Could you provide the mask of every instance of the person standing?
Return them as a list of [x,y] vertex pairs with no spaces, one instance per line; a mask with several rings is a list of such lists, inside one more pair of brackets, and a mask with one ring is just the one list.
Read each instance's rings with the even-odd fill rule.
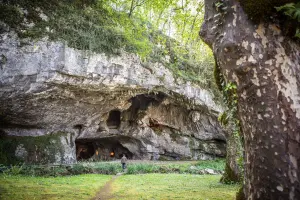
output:
[[127,162],[127,159],[124,153],[122,159],[121,157],[121,161],[123,172],[125,170]]

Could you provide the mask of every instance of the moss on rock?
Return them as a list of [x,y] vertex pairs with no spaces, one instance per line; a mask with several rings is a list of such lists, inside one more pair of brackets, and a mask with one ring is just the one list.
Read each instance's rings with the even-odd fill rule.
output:
[[48,135],[35,137],[31,136],[22,137],[18,136],[0,136],[0,163],[6,165],[13,164],[26,163],[37,164],[35,163],[41,164],[54,163],[63,161],[64,150],[64,146],[61,142],[61,138],[65,135],[62,133],[52,134]]
[[[40,39],[44,37],[48,38],[52,41],[62,41],[70,47],[80,50],[85,50],[97,53],[104,53],[109,56],[118,55],[124,50],[127,52],[137,54],[144,60],[161,63],[171,71],[175,77],[183,80],[192,82],[211,91],[214,95],[216,101],[221,101],[221,96],[213,80],[212,67],[213,69],[213,60],[210,56],[205,59],[196,59],[198,54],[193,53],[185,46],[176,40],[165,35],[160,31],[155,29],[147,19],[137,18],[129,18],[128,13],[104,6],[102,1],[90,0],[76,0],[72,1],[68,0],[4,0],[4,4],[0,4],[0,19],[17,33],[20,38]],[[0,32],[3,29],[0,23]],[[159,79],[163,80],[163,76]]]
[[220,181],[221,182],[226,184],[237,183],[241,181],[239,176],[237,176],[237,175],[232,169],[226,161],[225,169],[224,173]]
[[10,6],[5,4],[0,4],[0,19],[12,28],[15,28],[21,24],[23,20],[23,16],[22,13],[19,8],[13,5]]
[[220,68],[217,63],[215,59],[214,72],[214,78],[217,86],[220,92],[221,90],[222,92],[223,88],[224,78],[221,72]]
[[[10,27],[14,29],[21,38],[37,38],[37,39],[48,36],[51,40],[56,41],[61,40],[66,42],[71,47],[82,50],[89,50],[98,53],[116,54],[117,50],[126,45],[125,44],[126,39],[120,32],[113,28],[115,24],[109,13],[106,10],[94,5],[94,0],[77,0],[73,2],[66,0],[59,1],[57,0],[50,1],[44,0],[12,0],[2,4],[0,4],[0,19]],[[95,6],[92,8],[88,7],[90,6]]]

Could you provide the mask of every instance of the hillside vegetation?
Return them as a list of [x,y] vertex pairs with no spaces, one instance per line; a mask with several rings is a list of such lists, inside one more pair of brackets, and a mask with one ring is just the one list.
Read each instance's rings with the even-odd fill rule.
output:
[[[5,1],[0,6],[0,17],[3,21],[7,25],[18,33],[19,37],[34,39],[48,38],[53,41],[64,41],[68,46],[82,50],[88,50],[89,52],[104,53],[112,56],[120,54],[124,51],[132,53],[138,54],[141,58],[145,67],[150,67],[151,62],[160,62],[170,69],[176,77],[179,77],[186,81],[190,81],[210,90],[219,99],[219,93],[215,85],[213,76],[214,60],[211,52],[207,46],[199,39],[198,32],[202,23],[204,10],[202,2],[197,0],[183,1],[163,1],[157,0],[150,1],[140,0],[77,0],[73,1],[67,0],[60,1],[56,0],[49,1],[45,0],[14,0],[10,1]],[[8,30],[3,24],[0,27],[0,33]],[[26,45],[26,41],[24,41],[22,45]]]

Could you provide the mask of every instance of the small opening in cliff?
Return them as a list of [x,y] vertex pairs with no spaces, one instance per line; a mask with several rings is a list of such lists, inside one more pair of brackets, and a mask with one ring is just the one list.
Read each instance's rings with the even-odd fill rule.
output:
[[[98,149],[96,149],[102,157],[99,158],[104,160],[109,159],[108,157],[118,159],[120,159],[124,153],[127,157],[127,158],[132,159],[134,156],[134,152],[130,152],[126,146],[124,146],[124,142],[125,143],[128,145],[135,145],[130,139],[129,137],[121,136],[115,136],[111,137],[104,138],[97,140],[96,144],[97,148]],[[127,142],[128,140],[128,144]]]
[[124,136],[113,136],[109,137],[97,139],[82,139],[76,140],[77,161],[82,160],[89,160],[96,161],[109,160],[120,159],[124,153],[128,159],[141,159],[140,146],[140,141],[130,137]]
[[148,108],[149,106],[154,105],[152,106],[158,105],[163,102],[163,101],[167,96],[167,95],[161,92],[155,92],[157,93],[151,92],[153,93],[141,94],[131,98],[130,100],[131,104],[131,107],[126,111],[130,113],[128,116],[128,118],[130,124],[135,124],[137,120],[138,119],[142,117],[142,116],[146,114],[145,112]]
[[73,126],[75,130],[76,129],[81,130],[83,129],[83,125],[79,124]]
[[149,121],[149,127],[156,132],[162,132],[163,128],[163,126],[158,123],[157,120],[150,118]]
[[77,161],[84,160],[86,160],[90,158],[94,155],[95,151],[94,146],[92,142],[80,142],[76,141],[76,155]]
[[120,121],[121,113],[119,110],[112,110],[111,112],[110,110],[109,116],[107,120],[107,124],[108,128],[113,129],[117,129],[120,125],[121,119]]

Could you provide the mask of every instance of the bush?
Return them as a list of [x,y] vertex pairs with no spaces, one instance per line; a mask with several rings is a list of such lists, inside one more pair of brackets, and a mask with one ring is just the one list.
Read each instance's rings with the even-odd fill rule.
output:
[[94,172],[101,174],[116,174],[120,172],[121,172],[121,166],[119,164],[113,163],[97,163],[93,168]]
[[200,169],[205,169],[207,168],[216,170],[223,171],[225,166],[225,160],[223,159],[215,159],[217,160],[209,161],[200,161],[195,165]]
[[282,12],[287,16],[288,16],[290,20],[294,20],[295,23],[293,24],[296,26],[296,30],[294,30],[295,34],[295,37],[300,38],[300,25],[299,27],[300,19],[300,2],[296,3],[288,3],[284,5],[279,7],[275,7],[278,12]]
[[21,173],[23,166],[24,165],[10,165],[10,166],[5,168],[4,166],[2,169],[4,171],[2,171],[4,175],[19,175]]
[[163,173],[160,171],[160,167],[156,165],[150,164],[132,164],[130,165],[129,165],[127,170],[127,174],[136,174],[153,173],[160,173],[158,172]]
[[[20,165],[8,166],[0,165],[0,171],[8,175],[15,175],[19,174],[33,176],[64,176],[68,175],[91,174],[101,174],[114,175],[122,172],[121,164],[116,162],[82,162],[77,164],[69,165]],[[127,166],[127,174],[135,174],[158,173],[182,173],[197,174],[201,174],[205,173],[203,169],[211,169],[218,173],[224,172],[225,160],[221,159],[216,160],[208,161],[200,161],[195,164],[187,163],[165,162],[143,163],[129,163]]]

